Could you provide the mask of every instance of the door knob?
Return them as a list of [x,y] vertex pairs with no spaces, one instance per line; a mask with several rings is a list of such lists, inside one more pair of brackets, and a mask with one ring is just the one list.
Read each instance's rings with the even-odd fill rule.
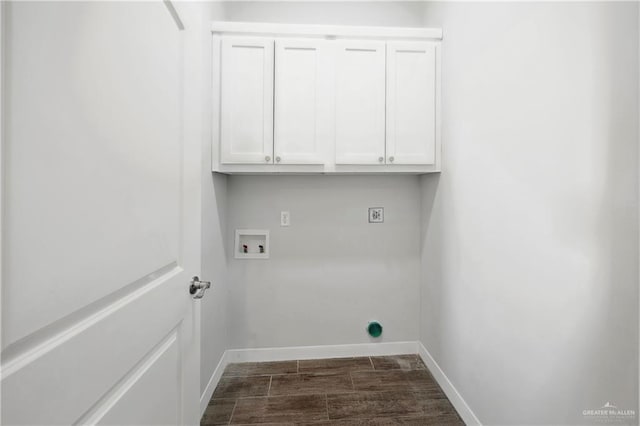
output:
[[392,162],[394,161],[394,157],[392,156],[389,157],[389,162],[393,163]]
[[189,292],[193,297],[195,299],[201,299],[204,295],[205,291],[210,288],[212,282],[208,281],[200,281],[199,276],[194,276],[190,283]]
[[384,160],[384,158],[383,157],[379,157],[378,160],[381,164]]
[[280,162],[281,161],[281,157],[280,156],[276,156],[276,162]]
[[265,156],[265,160],[266,162],[270,162],[271,161],[271,157],[269,156]]

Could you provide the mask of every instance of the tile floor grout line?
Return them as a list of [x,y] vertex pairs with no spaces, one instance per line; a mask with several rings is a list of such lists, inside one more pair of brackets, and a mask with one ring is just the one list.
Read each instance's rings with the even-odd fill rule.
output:
[[237,406],[238,400],[240,398],[236,398],[233,409],[232,410],[230,418],[228,423],[226,424],[230,425],[232,425],[231,424],[235,410]]
[[[247,396],[236,398],[239,399],[247,400],[254,399],[263,399],[267,398],[271,399],[284,398],[297,397],[301,397],[320,396],[326,393],[322,391],[317,391],[312,393],[297,393],[285,394],[266,396],[265,395],[259,396]],[[352,395],[357,392],[350,391],[348,392],[340,392],[332,395]],[[381,391],[363,391],[361,392],[366,393],[376,393]],[[382,391],[383,392],[393,392],[391,391]],[[226,399],[231,399],[230,397]]]
[[327,416],[327,421],[330,421],[329,415],[328,402],[328,395],[326,392],[325,395],[326,410]]

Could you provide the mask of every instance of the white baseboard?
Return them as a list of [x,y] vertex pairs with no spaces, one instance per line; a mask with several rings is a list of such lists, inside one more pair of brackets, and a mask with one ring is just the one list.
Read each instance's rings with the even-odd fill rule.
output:
[[259,362],[327,358],[338,358],[362,356],[378,356],[417,353],[418,351],[417,342],[397,342],[381,343],[334,345],[289,347],[227,350],[226,357],[228,363],[235,362]]
[[481,426],[481,423],[463,398],[442,370],[438,364],[421,342],[417,342],[418,353],[427,367],[463,420],[467,426],[476,425]]
[[200,418],[203,415],[206,409],[215,389],[225,369],[229,362],[227,359],[227,351],[225,351],[222,356],[209,381],[200,399],[200,407],[201,413]]

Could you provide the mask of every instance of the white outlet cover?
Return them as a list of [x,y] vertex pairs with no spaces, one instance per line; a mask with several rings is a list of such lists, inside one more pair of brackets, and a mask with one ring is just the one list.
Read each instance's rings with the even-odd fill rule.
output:
[[382,207],[372,207],[368,209],[368,219],[369,223],[383,223],[384,221],[384,208]]
[[288,211],[281,211],[281,226],[285,227],[290,226],[290,212]]

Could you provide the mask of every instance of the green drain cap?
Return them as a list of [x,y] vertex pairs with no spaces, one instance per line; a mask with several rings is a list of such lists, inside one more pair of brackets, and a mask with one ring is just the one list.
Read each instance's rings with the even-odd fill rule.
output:
[[380,337],[382,333],[383,329],[382,325],[379,322],[375,321],[370,321],[367,327],[367,330],[370,336],[376,338]]

